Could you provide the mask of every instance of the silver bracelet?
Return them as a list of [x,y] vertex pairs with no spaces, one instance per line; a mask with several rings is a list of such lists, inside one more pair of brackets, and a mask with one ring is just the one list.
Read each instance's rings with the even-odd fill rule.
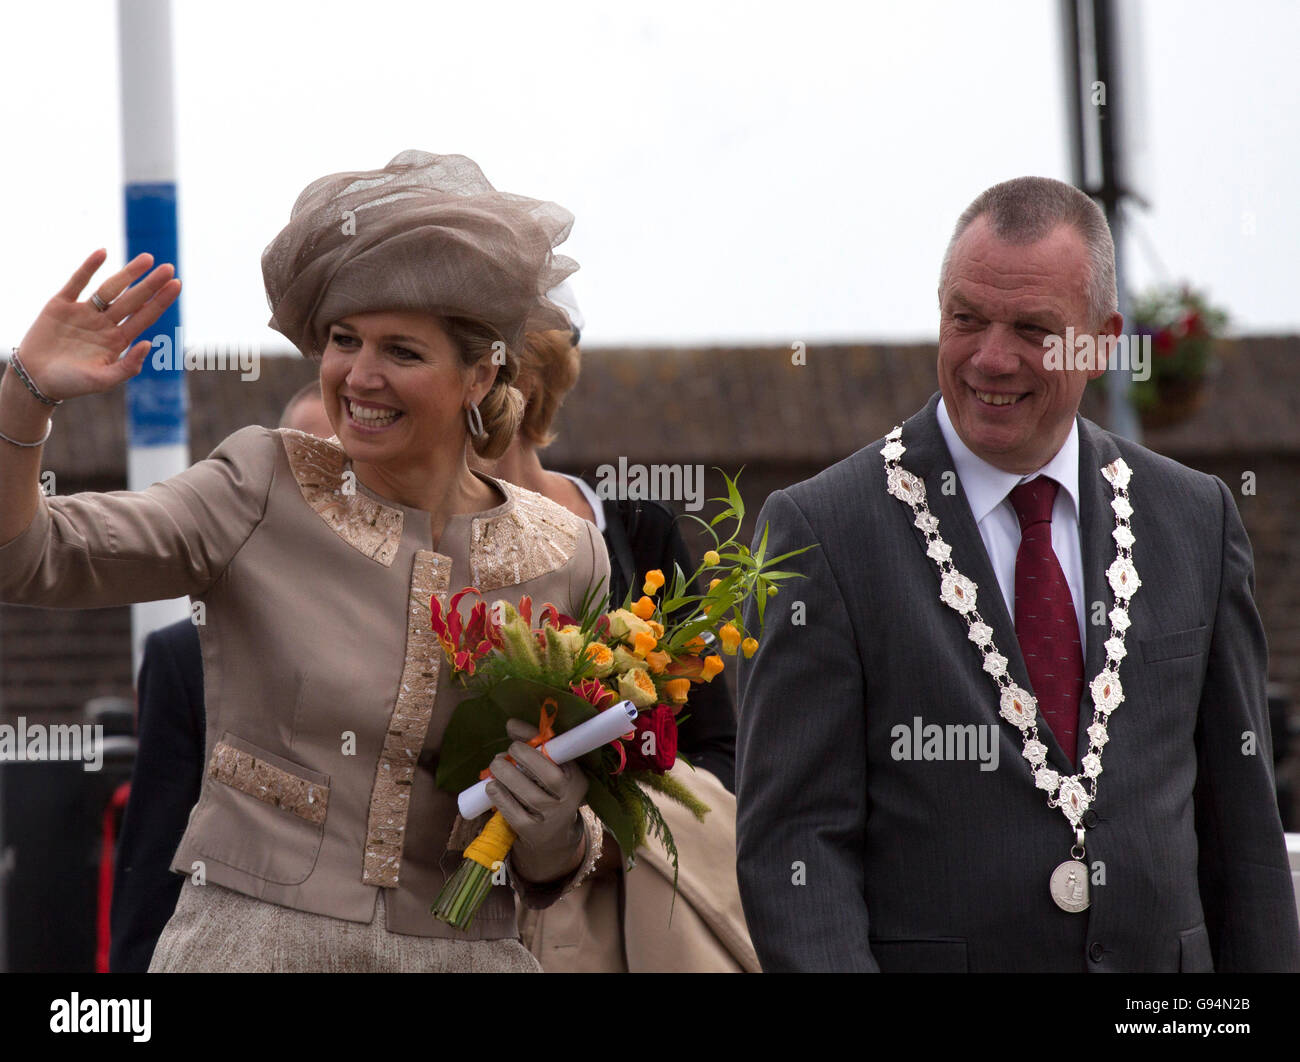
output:
[[62,404],[62,400],[51,399],[40,390],[22,364],[18,355],[18,348],[14,348],[11,354],[10,363],[17,375],[34,397],[43,404],[53,407]]
[[21,448],[34,448],[43,446],[50,436],[52,429],[52,419],[47,422],[47,427],[43,437],[38,442],[23,442],[12,438],[0,432],[0,440]]

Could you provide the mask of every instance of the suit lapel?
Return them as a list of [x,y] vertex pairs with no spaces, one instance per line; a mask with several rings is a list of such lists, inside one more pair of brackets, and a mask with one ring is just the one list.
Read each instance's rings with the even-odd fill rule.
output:
[[1102,602],[1107,614],[1114,603],[1106,572],[1116,553],[1113,537],[1114,515],[1112,508],[1113,491],[1099,470],[1120,456],[1113,439],[1091,422],[1079,416],[1079,469],[1080,535],[1085,597],[1084,608],[1086,638],[1085,655],[1085,684],[1080,709],[1076,763],[1087,753],[1089,746],[1087,731],[1093,716],[1093,705],[1088,683],[1103,669],[1106,660],[1105,641],[1109,634],[1109,619],[1094,623],[1094,604]]

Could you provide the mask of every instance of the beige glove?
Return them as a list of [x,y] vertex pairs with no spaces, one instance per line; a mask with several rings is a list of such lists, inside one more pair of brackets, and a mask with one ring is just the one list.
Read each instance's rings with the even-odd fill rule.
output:
[[580,866],[585,855],[585,831],[578,810],[586,793],[587,781],[580,768],[574,763],[557,765],[526,742],[538,733],[537,728],[523,721],[511,719],[507,723],[507,733],[514,740],[506,753],[498,754],[490,764],[492,778],[485,787],[488,797],[518,836],[510,857],[519,874],[530,882],[540,884],[564,877]]

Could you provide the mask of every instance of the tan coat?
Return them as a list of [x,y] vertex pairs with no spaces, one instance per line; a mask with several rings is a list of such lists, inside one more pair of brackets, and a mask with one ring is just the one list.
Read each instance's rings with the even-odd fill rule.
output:
[[682,806],[653,791],[652,795],[669,826],[678,850],[680,871],[674,900],[672,867],[658,842],[652,840],[636,852],[636,866],[629,872],[604,867],[545,910],[520,910],[521,937],[548,973],[579,972],[671,973],[676,972],[761,972],[749,935],[738,891],[735,854],[736,799],[712,773],[677,763],[671,773],[712,808],[702,824]]
[[[248,427],[231,436],[206,460],[147,490],[43,499],[30,528],[0,550],[0,598],[34,606],[91,608],[188,595],[203,607],[201,635],[207,715],[205,779],[171,868],[276,904],[355,922],[371,922],[378,888],[386,888],[387,928],[395,933],[493,940],[516,935],[513,898],[507,889],[495,889],[466,936],[434,919],[428,909],[460,857],[445,850],[455,817],[454,798],[435,789],[432,771],[448,719],[463,692],[452,682],[429,624],[429,600],[473,584],[491,601],[529,595],[573,614],[589,586],[609,576],[603,539],[592,525],[537,494],[491,479],[506,500],[494,510],[451,517],[439,542],[432,542],[429,513],[382,499],[357,482],[338,443],[291,431]],[[526,893],[528,903],[551,903],[557,889]]]

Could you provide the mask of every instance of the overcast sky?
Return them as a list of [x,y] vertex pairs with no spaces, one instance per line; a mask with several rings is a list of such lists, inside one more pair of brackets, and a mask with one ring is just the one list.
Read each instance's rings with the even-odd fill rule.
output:
[[[336,170],[379,167],[404,148],[470,155],[499,189],[562,202],[578,219],[565,250],[583,266],[574,279],[591,344],[933,338],[937,266],[956,215],[987,184],[1029,172],[1069,179],[1057,4],[1043,0],[883,3],[660,1],[639,11],[606,2],[369,3],[185,2],[173,9],[184,322],[188,342],[256,341],[269,351],[286,343],[270,329],[258,260],[307,182]],[[1144,114],[1140,179],[1152,207],[1136,213],[1126,255],[1134,285],[1187,277],[1230,311],[1239,332],[1299,332],[1300,166],[1300,5],[1290,0],[1142,0],[1141,56],[1122,71]],[[0,344],[15,345],[40,307],[90,249],[107,245],[114,263],[123,256],[116,4],[63,0],[56,4],[4,3],[0,76],[0,188],[7,253],[0,255]]]

